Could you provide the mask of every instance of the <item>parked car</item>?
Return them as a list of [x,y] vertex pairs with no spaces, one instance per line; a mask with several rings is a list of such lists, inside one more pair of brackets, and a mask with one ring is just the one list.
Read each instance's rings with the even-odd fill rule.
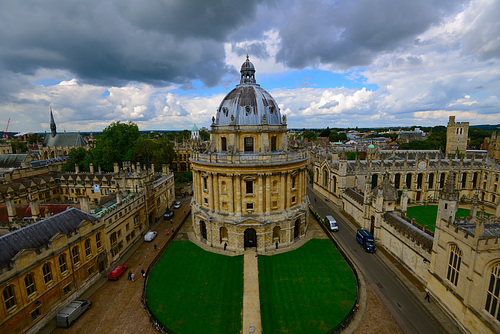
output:
[[126,265],[117,265],[108,275],[108,279],[111,280],[118,280],[123,273],[128,269],[128,266]]
[[336,232],[338,231],[338,226],[336,220],[331,216],[326,216],[326,223],[328,227],[331,231]]
[[374,243],[374,238],[372,234],[368,231],[364,229],[358,229],[357,231],[356,238],[358,242],[362,245],[365,250],[365,251],[374,253],[376,250]]
[[173,217],[174,215],[174,211],[172,210],[167,210],[164,214],[164,219],[169,219]]
[[70,327],[86,310],[90,309],[92,303],[88,300],[78,300],[70,302],[61,312],[56,315],[56,325],[60,327]]
[[144,237],[144,241],[149,242],[150,242],[157,236],[157,232],[155,231],[150,231],[146,233]]
[[178,209],[182,206],[182,202],[178,201],[177,200],[174,204],[174,208],[177,209]]

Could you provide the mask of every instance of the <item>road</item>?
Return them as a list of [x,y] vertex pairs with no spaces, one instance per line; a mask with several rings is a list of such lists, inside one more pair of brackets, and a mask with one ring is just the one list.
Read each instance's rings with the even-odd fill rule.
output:
[[330,203],[325,201],[324,197],[320,197],[308,187],[308,194],[312,204],[316,211],[323,217],[327,215],[331,215],[337,220],[339,227],[339,231],[332,234],[336,240],[345,250],[360,270],[358,273],[363,275],[367,283],[373,290],[377,296],[382,302],[404,333],[443,333],[447,332],[441,325],[426,309],[413,293],[408,290],[397,276],[384,263],[380,257],[384,255],[376,253],[366,253],[355,239],[355,227],[345,218],[340,214],[339,210]]

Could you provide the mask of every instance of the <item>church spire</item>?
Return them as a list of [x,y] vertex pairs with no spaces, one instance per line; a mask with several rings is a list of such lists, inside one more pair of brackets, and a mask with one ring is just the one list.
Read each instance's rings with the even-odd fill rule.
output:
[[50,125],[51,133],[52,137],[55,137],[57,133],[56,130],[56,126],[53,115],[52,108],[50,108]]

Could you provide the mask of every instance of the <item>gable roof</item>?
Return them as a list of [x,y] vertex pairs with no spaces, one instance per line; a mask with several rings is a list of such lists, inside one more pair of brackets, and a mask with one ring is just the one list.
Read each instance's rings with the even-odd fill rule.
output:
[[80,133],[61,133],[54,136],[54,137],[50,134],[46,134],[44,138],[43,146],[46,147],[69,146],[72,147],[87,146],[87,144],[83,138]]
[[15,255],[24,249],[37,249],[49,244],[52,237],[58,233],[66,233],[75,231],[83,220],[94,221],[99,218],[75,208],[71,208],[63,212],[39,221],[20,229],[0,237],[0,267],[7,266]]
[[28,156],[28,154],[0,154],[0,168],[2,168],[21,167],[21,164],[25,161]]

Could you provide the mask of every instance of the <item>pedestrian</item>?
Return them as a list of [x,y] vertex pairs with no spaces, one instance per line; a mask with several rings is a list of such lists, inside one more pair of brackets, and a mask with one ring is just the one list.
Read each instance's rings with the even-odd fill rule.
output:
[[166,229],[166,235],[169,235],[169,231],[170,230]]
[[145,271],[143,268],[141,271],[142,276],[145,278]]
[[317,198],[314,199],[316,204],[317,201]]
[[173,221],[171,217],[170,222],[172,225],[173,223]]
[[131,277],[131,279],[134,283],[134,278],[135,276],[132,272]]
[[172,233],[174,233],[174,226],[172,226]]
[[132,274],[130,270],[128,273],[128,280],[131,280]]
[[227,247],[227,243],[224,243],[224,251],[225,251]]
[[425,300],[428,300],[429,304],[430,302],[430,294],[428,289],[426,289],[426,293]]
[[155,243],[154,245],[154,249],[156,252],[157,248],[157,245]]
[[278,248],[278,242],[275,243],[276,249],[277,251]]

